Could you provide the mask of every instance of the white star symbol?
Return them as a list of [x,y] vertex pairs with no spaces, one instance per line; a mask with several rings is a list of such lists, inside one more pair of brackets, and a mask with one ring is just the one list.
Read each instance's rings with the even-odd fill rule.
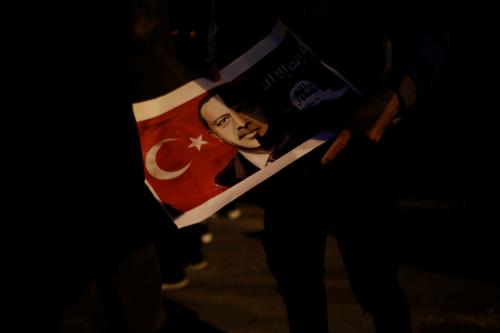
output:
[[191,138],[190,136],[191,144],[187,147],[189,148],[194,147],[198,149],[198,151],[201,151],[201,146],[205,144],[208,144],[208,142],[207,142],[202,139],[202,135],[201,135],[196,138]]

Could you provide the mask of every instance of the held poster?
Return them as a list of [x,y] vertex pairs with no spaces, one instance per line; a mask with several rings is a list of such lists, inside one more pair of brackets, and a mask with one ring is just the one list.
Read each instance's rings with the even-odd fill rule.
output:
[[250,49],[221,70],[221,80],[216,82],[203,78],[196,79],[160,97],[134,104],[133,107],[141,139],[147,184],[179,228],[203,221],[228,203],[270,177],[291,163],[334,137],[338,131],[335,126],[343,118],[347,104],[359,95],[356,89],[336,71],[319,60],[310,49],[279,21],[272,31]]

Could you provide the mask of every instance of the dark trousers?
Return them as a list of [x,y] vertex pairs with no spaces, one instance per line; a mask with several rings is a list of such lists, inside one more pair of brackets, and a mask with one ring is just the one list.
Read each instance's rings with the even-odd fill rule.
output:
[[201,236],[204,230],[202,224],[197,224],[179,229],[171,221],[166,221],[161,225],[155,241],[155,247],[159,258],[162,276],[162,282],[176,282],[183,279],[186,276],[184,271],[187,265],[191,263],[198,263],[204,260],[202,249]]
[[276,277],[278,291],[285,301],[291,332],[328,332],[327,306],[324,282],[324,265],[326,240],[329,232],[333,228],[352,290],[361,307],[371,315],[377,333],[407,333],[411,331],[409,306],[397,280],[398,258],[396,230],[393,223],[396,210],[395,201],[387,181],[390,174],[379,158],[380,148],[371,146],[365,142],[353,143],[353,151],[346,151],[327,167],[318,166],[319,153],[284,170],[268,183],[264,193],[268,199],[265,206],[265,225],[264,246],[270,271]]
[[[48,321],[47,332],[73,333],[88,332],[152,333],[157,332],[165,319],[165,314],[162,306],[160,272],[159,262],[152,243],[147,243],[135,249],[115,262],[103,262],[96,271],[81,272],[89,275],[80,278],[76,269],[69,275],[56,276],[53,281],[55,285],[48,291],[49,295],[42,300],[50,299],[57,302],[57,308],[43,307],[44,320]],[[65,281],[58,280],[64,276]]]

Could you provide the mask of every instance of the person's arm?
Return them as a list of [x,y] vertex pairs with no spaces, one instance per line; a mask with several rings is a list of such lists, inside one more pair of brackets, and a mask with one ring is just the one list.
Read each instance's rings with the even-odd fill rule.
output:
[[[391,67],[380,90],[365,95],[356,109],[349,123],[339,134],[322,158],[320,163],[325,164],[332,160],[347,145],[353,134],[359,133],[366,136],[374,142],[379,142],[387,129],[394,119],[414,107],[418,100],[422,99],[432,87],[446,61],[449,44],[449,28],[447,18],[439,8],[431,8],[422,4],[418,8],[413,6],[407,15],[402,14],[391,22],[387,36],[390,42],[391,62]],[[404,8],[400,8],[400,13],[405,13]]]

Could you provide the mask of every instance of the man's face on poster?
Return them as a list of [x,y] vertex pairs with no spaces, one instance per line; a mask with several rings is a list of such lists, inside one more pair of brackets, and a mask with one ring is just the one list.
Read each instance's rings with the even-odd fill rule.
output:
[[263,136],[266,132],[269,126],[264,122],[259,120],[247,113],[238,112],[226,106],[223,101],[219,96],[214,96],[207,101],[200,109],[200,115],[206,122],[211,132],[218,137],[227,143],[237,147],[248,149],[255,149],[261,146],[256,136]]

